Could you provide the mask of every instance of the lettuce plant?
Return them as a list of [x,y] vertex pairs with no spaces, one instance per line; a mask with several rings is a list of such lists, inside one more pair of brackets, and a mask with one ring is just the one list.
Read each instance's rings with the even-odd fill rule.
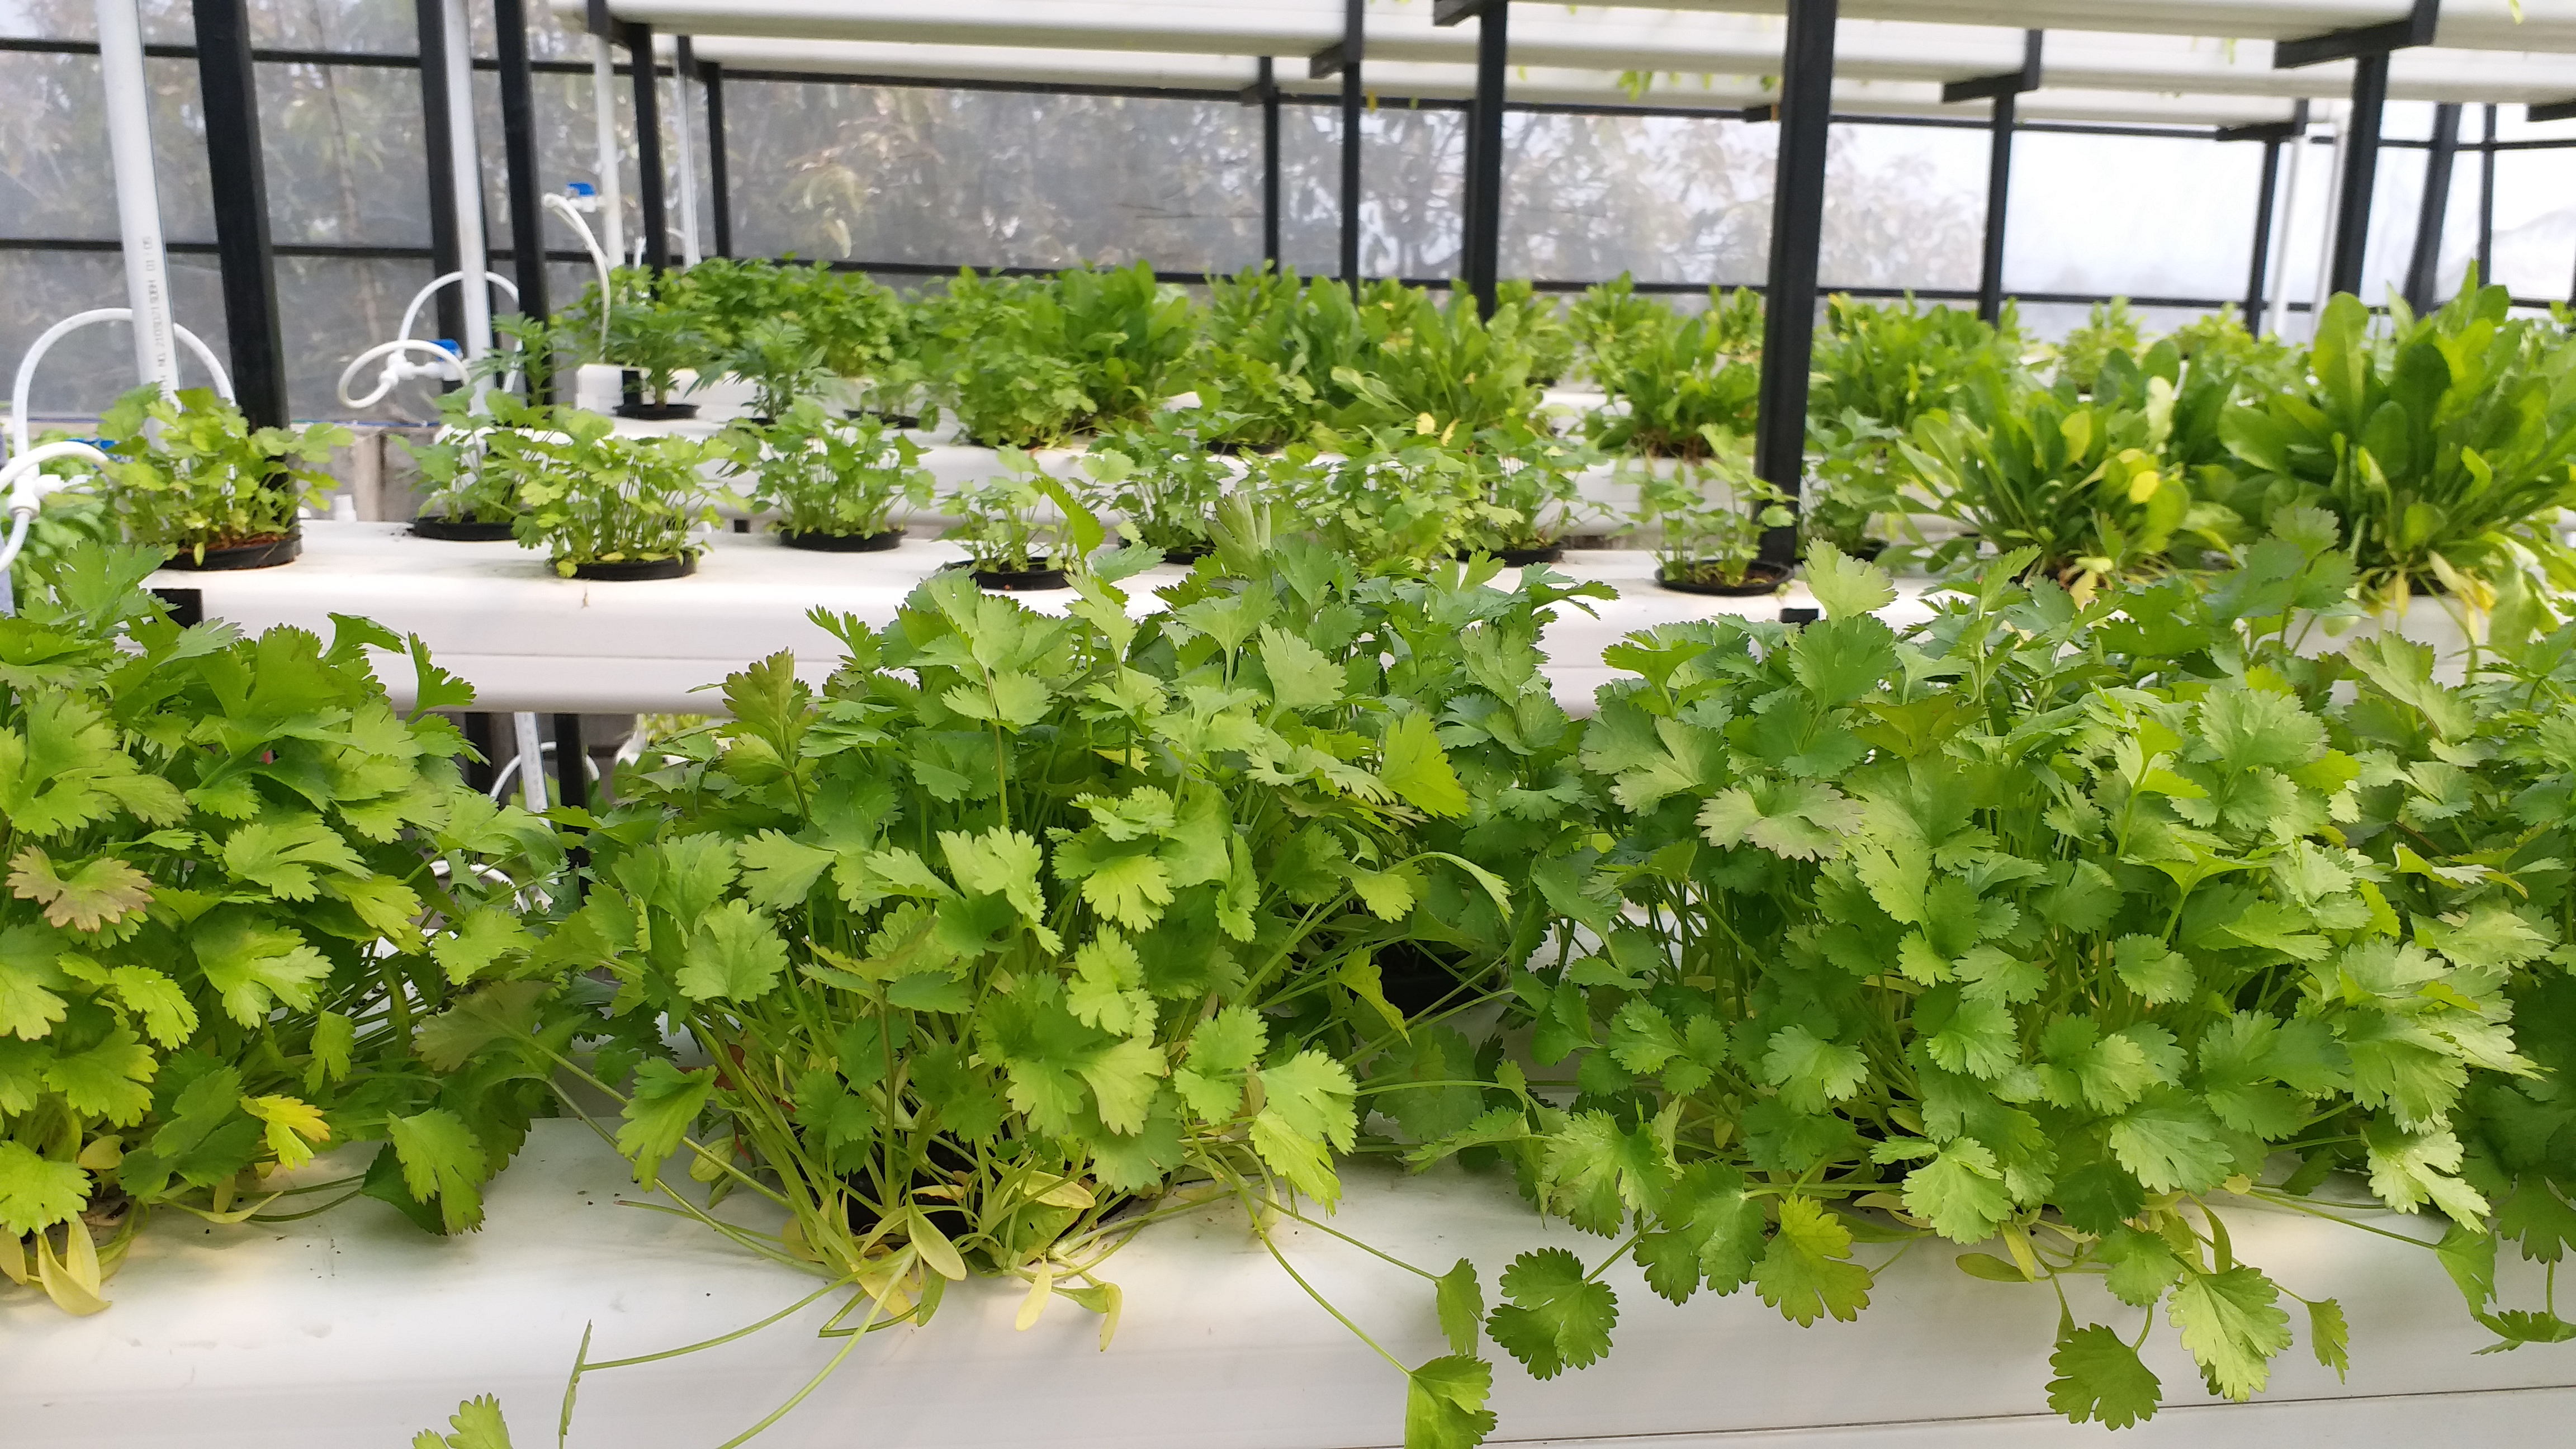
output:
[[1607,388],[1608,380],[1625,373],[1629,352],[1639,338],[1655,336],[1674,322],[1673,308],[1653,296],[1636,294],[1632,275],[1623,271],[1618,278],[1589,287],[1566,311],[1567,326],[1576,343],[1583,372],[1595,384]]
[[[485,985],[526,975],[532,938],[517,917],[563,859],[549,827],[460,783],[461,735],[431,708],[468,705],[472,692],[430,664],[423,646],[343,616],[330,643],[286,626],[249,640],[217,622],[181,629],[139,584],[158,559],[147,549],[76,547],[0,626],[0,777],[8,892],[0,902],[0,1274],[77,1313],[106,1307],[102,1282],[153,1215],[178,1210],[223,1223],[288,1212],[267,1177],[344,1144],[385,1144],[365,1175],[291,1190],[381,1197],[435,1232],[479,1226],[481,1185],[508,1159],[551,1092],[446,1014],[477,991],[533,999],[535,988]],[[408,718],[392,710],[367,661],[368,647],[412,656],[421,703]]]
[[1654,457],[1704,458],[1721,448],[1723,435],[1751,433],[1759,388],[1758,327],[1747,334],[1743,306],[1716,297],[1708,311],[1686,319],[1667,313],[1664,320],[1629,336],[1621,345],[1619,369],[1598,378],[1620,407],[1596,413],[1586,422],[1593,444],[1609,451],[1631,451]]
[[2506,289],[2474,286],[2474,278],[2452,302],[2423,319],[2396,312],[2389,337],[2374,342],[2368,309],[2347,294],[2330,302],[2309,355],[2315,390],[2274,395],[2260,408],[2231,409],[2222,420],[2224,442],[2251,498],[2240,509],[2310,501],[2336,516],[2365,591],[2401,604],[2411,591],[2442,591],[2484,608],[2506,575],[2539,565],[2563,588],[2576,583],[2576,561],[2550,530],[2554,511],[2576,501],[2576,351],[2537,321],[2509,319]]
[[354,440],[347,429],[325,423],[296,428],[251,428],[238,408],[209,390],[189,389],[171,395],[149,386],[127,393],[103,415],[101,429],[113,458],[104,471],[113,507],[133,541],[202,560],[206,550],[279,538],[294,530],[298,506],[318,505],[332,477],[321,469],[333,449]]

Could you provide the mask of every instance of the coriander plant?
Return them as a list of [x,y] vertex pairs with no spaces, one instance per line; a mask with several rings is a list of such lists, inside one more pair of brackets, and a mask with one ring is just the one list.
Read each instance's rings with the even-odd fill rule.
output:
[[555,571],[568,577],[582,565],[648,562],[691,557],[705,549],[691,534],[716,518],[701,469],[719,454],[716,446],[677,436],[631,438],[614,436],[612,420],[594,413],[559,408],[550,432],[514,437],[506,459],[526,508],[515,520],[516,535],[523,548],[544,548]]
[[894,515],[898,506],[927,507],[935,485],[929,470],[921,466],[919,445],[876,419],[840,421],[811,398],[798,400],[766,426],[735,425],[720,442],[740,471],[753,475],[752,504],[759,509],[776,511],[783,531],[816,535],[867,536],[901,526]]
[[251,428],[238,408],[209,390],[189,389],[170,395],[149,386],[127,393],[102,416],[101,431],[114,460],[104,469],[113,506],[133,541],[202,560],[208,549],[274,541],[294,531],[298,506],[318,505],[332,477],[321,469],[333,449],[354,440],[346,428],[321,423],[298,428]]

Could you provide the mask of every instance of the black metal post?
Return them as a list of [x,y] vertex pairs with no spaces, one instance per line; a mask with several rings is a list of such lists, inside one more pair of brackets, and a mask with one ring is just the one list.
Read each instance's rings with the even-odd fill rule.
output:
[[2446,219],[2461,121],[2461,105],[2443,102],[2436,107],[2415,237],[2403,291],[2409,306],[2420,315],[2434,305],[2443,229]]
[[645,248],[645,264],[656,277],[668,270],[671,256],[665,210],[665,186],[657,96],[657,77],[652,45],[652,27],[628,22],[625,29],[633,82],[638,151],[640,220]]
[[1789,526],[1764,531],[1759,557],[1776,565],[1793,563],[1798,548],[1794,515],[1799,505],[1806,439],[1806,420],[1831,111],[1837,0],[1789,0],[1779,116],[1777,173],[1765,306],[1765,331],[1756,430],[1755,472],[1784,493],[1794,520]]
[[2263,143],[2263,156],[2251,262],[2243,313],[2247,328],[2259,335],[2266,301],[2282,146],[2281,140],[2268,140]]
[[558,805],[572,809],[587,809],[590,800],[587,776],[587,759],[580,715],[576,713],[556,713],[552,718],[557,779],[554,800]]
[[[494,0],[501,116],[506,167],[507,205],[511,228],[513,277],[518,290],[517,311],[527,318],[541,322],[550,315],[544,243],[543,179],[538,158],[524,0]],[[530,396],[533,401],[547,401],[551,383],[542,388],[531,375]]]
[[1991,324],[2000,319],[2004,288],[2003,276],[2013,138],[2017,107],[2016,95],[2007,92],[1992,99],[1989,181],[1982,245],[1981,266],[1977,309],[1979,318]]
[[1364,43],[1364,0],[1348,0],[1341,63],[1340,119],[1341,127],[1341,192],[1339,254],[1339,275],[1356,295],[1360,287],[1361,164],[1360,139],[1363,98],[1361,69]]
[[488,794],[494,782],[495,772],[492,762],[496,752],[494,715],[482,712],[466,712],[461,717],[461,729],[472,754],[462,762],[462,774],[467,787]]
[[2484,131],[2481,152],[2481,180],[2477,255],[2478,275],[2482,285],[2493,283],[2494,206],[2496,187],[2496,149],[2499,107],[2491,104],[2484,107]]
[[288,420],[288,404],[248,18],[245,0],[193,0],[193,15],[230,368],[239,405],[252,427],[283,426]]
[[727,257],[733,256],[732,222],[728,156],[723,103],[722,70],[719,64],[700,60],[697,66],[699,79],[704,92],[708,131],[709,171],[712,194],[713,255]]
[[1485,0],[1478,12],[1477,85],[1469,122],[1464,272],[1481,317],[1491,318],[1498,289],[1500,209],[1510,0]]
[[[425,141],[433,276],[462,271],[452,160],[443,6],[440,0],[416,0],[415,11]],[[465,335],[462,287],[442,289],[433,300],[434,323],[439,337],[461,340]]]
[[2339,180],[2335,231],[2329,268],[2329,291],[2358,295],[2362,284],[2389,72],[2389,56],[2385,51],[2356,56],[2344,169]]
[[1258,63],[1262,134],[1263,260],[1275,270],[1281,262],[1281,203],[1280,188],[1281,106],[1273,59],[1263,56]]

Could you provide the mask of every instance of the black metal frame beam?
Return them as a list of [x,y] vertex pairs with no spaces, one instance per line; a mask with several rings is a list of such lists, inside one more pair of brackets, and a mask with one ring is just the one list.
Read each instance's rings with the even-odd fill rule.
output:
[[652,27],[630,23],[623,25],[623,35],[630,54],[629,72],[632,79],[638,151],[638,199],[645,265],[657,277],[669,270],[670,254],[657,91],[659,70],[652,58]]
[[1273,58],[1265,56],[1258,59],[1255,84],[1247,94],[1246,103],[1258,106],[1261,113],[1261,165],[1263,261],[1275,270],[1281,260],[1281,122],[1280,95]]
[[2576,98],[2563,101],[2526,106],[2526,121],[2533,124],[2576,118]]
[[1490,318],[1496,306],[1499,286],[1499,245],[1503,147],[1503,122],[1507,80],[1509,0],[1486,0],[1472,8],[1479,27],[1476,66],[1476,98],[1469,113],[1464,198],[1463,272],[1481,317]]
[[2366,260],[2367,240],[2377,174],[2389,70],[2389,54],[2383,52],[2356,57],[2351,108],[2342,175],[2338,178],[2335,232],[2331,246],[2328,277],[2330,292],[2359,294]]
[[244,0],[193,0],[200,89],[231,374],[239,407],[253,427],[284,426],[288,420],[288,401],[247,7]]
[[2038,89],[2042,83],[2042,59],[2044,30],[2032,29],[2025,32],[2025,54],[2022,67],[2015,71],[1943,84],[1941,100],[1945,104],[1982,99],[2000,100]]
[[1783,566],[1793,563],[1797,550],[1796,513],[1800,505],[1832,99],[1831,90],[1839,0],[1788,0],[1777,167],[1766,293],[1764,348],[1757,405],[1754,471],[1783,493],[1793,520],[1785,527],[1765,530],[1758,549],[1762,561]]
[[712,218],[713,256],[729,257],[733,256],[732,200],[723,93],[724,69],[719,63],[702,61],[697,64],[698,79],[702,87],[708,127],[708,157]]
[[2441,103],[2436,106],[2423,190],[2419,202],[2417,227],[2403,289],[2408,306],[2420,314],[2433,306],[2442,237],[2448,208],[2463,107],[2456,103]]
[[[2477,253],[2478,274],[2482,283],[2491,283],[2493,278],[2494,208],[2496,189],[2496,154],[2490,143],[2480,148],[2481,180]],[[2497,135],[2500,107],[2491,104],[2484,107],[2483,141],[2492,143]]]
[[[517,311],[542,323],[551,313],[542,243],[544,220],[541,198],[545,190],[538,155],[524,0],[493,0],[499,71],[500,104],[514,279],[518,292]],[[547,401],[551,386],[541,388],[533,375],[529,380],[531,396],[536,401]]]
[[[448,106],[447,67],[442,0],[414,0],[426,156],[427,202],[434,270],[438,274],[462,270]],[[462,291],[456,288],[439,292],[432,305],[437,336],[451,340],[461,339],[465,332]]]
[[2279,42],[2275,46],[2274,69],[2292,69],[2345,59],[2357,59],[2432,44],[2438,24],[2439,0],[2414,0],[2409,15],[2398,20]]

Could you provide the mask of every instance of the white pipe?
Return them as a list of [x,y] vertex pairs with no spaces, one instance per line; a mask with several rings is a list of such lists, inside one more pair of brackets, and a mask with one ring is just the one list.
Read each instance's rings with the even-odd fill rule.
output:
[[144,52],[136,0],[96,0],[95,8],[108,135],[124,256],[130,318],[139,319],[132,336],[138,381],[174,393],[178,384],[178,366],[149,124],[149,92],[143,68]]
[[2330,113],[2327,124],[2332,141],[2329,181],[2329,199],[2320,242],[2310,334],[2312,339],[2322,327],[2323,315],[2331,295],[2333,251],[2341,218],[2342,176],[2345,164],[2348,140],[2342,112]]
[[[337,383],[337,397],[342,406],[353,409],[371,408],[402,382],[418,376],[462,383],[466,375],[462,361],[437,342],[406,337],[373,346],[351,361]],[[351,395],[350,386],[359,371],[379,356],[388,359],[373,391],[361,397]],[[422,363],[407,361],[404,353],[416,353],[428,360]]]
[[[458,340],[469,363],[488,354],[494,342],[489,288],[479,283],[488,261],[479,149],[476,138],[471,37],[464,0],[442,0],[449,151],[454,188],[458,252],[461,270],[473,281],[461,287],[465,336]],[[488,381],[469,384],[479,393],[489,387]]]
[[[463,272],[449,272],[439,276],[419,291],[408,305],[396,335],[400,339],[410,339],[421,313],[438,290],[461,281]],[[487,284],[501,288],[515,304],[519,294],[514,281],[500,273],[487,271],[485,277]]]
[[[82,327],[105,322],[130,322],[134,316],[130,308],[101,308],[78,313],[53,325],[38,337],[22,359],[13,384],[9,422],[11,453],[24,454],[29,448],[32,387],[41,359],[61,338]],[[236,399],[233,384],[217,358],[195,333],[171,323],[172,335],[198,358],[209,374],[217,394],[228,401]]]
[[34,518],[41,511],[43,494],[70,486],[67,481],[44,474],[42,465],[58,459],[76,458],[102,469],[110,461],[106,454],[85,443],[61,441],[23,452],[0,470],[0,496],[5,496],[12,519],[6,542],[0,542],[0,615],[15,615],[15,586],[10,571],[21,551]]
[[613,272],[610,258],[574,200],[565,194],[549,193],[542,198],[542,206],[560,216],[574,228],[592,259],[597,275],[601,300],[601,345],[604,351],[607,341],[610,309],[613,302]]
[[621,172],[616,124],[616,93],[612,50],[605,36],[591,35],[596,139],[596,181],[604,228],[604,249],[610,257],[623,257],[625,250],[622,214]]
[[549,808],[541,745],[536,713],[523,712],[512,714],[517,750],[517,761],[525,806],[531,813],[542,814]]
[[695,266],[701,259],[698,223],[698,210],[687,78],[675,62],[673,82],[674,104],[673,113],[680,239],[684,266]]
[[2301,194],[2303,160],[2309,146],[2305,127],[2290,142],[2289,164],[2279,205],[2281,224],[2273,238],[2267,263],[2267,318],[2247,320],[2255,333],[2279,335],[2287,320],[2287,271]]

